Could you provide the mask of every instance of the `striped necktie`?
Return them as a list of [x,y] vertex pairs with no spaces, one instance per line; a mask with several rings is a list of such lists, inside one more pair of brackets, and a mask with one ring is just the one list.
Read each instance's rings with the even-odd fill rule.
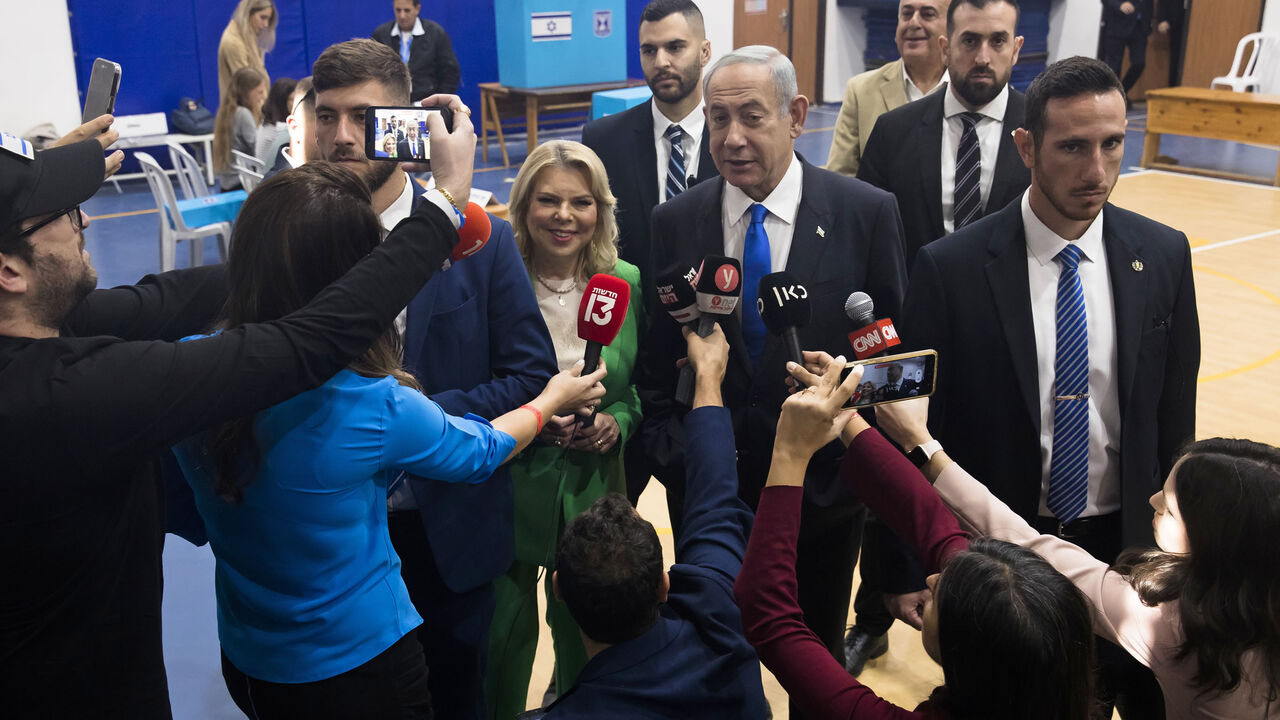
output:
[[671,151],[668,162],[665,185],[666,193],[666,199],[670,200],[685,190],[686,186],[686,176],[684,150],[682,146],[683,130],[678,124],[671,124],[665,132],[665,136],[669,142]]
[[980,188],[981,168],[981,158],[976,126],[983,116],[975,112],[965,112],[957,116],[962,120],[963,128],[956,156],[955,178],[953,201],[954,230],[958,230],[979,218],[982,212]]
[[767,331],[759,312],[757,304],[759,281],[771,272],[771,251],[768,237],[763,222],[769,211],[761,204],[754,203],[750,206],[751,220],[745,238],[743,258],[742,316],[742,327],[744,339],[753,366],[757,363],[764,347]]
[[1068,523],[1076,519],[1085,509],[1088,492],[1089,448],[1088,339],[1086,311],[1082,286],[1078,273],[1081,249],[1069,243],[1056,257],[1061,266],[1056,305],[1056,341],[1053,428],[1049,489],[1047,507],[1061,523]]

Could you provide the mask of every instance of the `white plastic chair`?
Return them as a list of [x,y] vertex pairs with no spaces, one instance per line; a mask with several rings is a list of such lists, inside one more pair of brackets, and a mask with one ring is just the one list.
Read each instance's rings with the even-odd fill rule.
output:
[[267,168],[265,164],[255,156],[232,149],[231,167],[237,172],[243,189],[247,192],[251,192],[264,177]]
[[199,164],[191,154],[177,142],[170,140],[168,144],[169,154],[172,165],[175,169],[184,197],[188,199],[208,196],[211,190],[205,181],[204,174]]
[[135,156],[142,168],[157,205],[159,217],[159,233],[160,267],[161,272],[172,270],[175,266],[176,245],[179,240],[188,240],[192,268],[203,263],[203,237],[220,236],[219,248],[222,259],[226,260],[231,232],[231,225],[227,222],[215,223],[194,228],[188,228],[181,212],[177,210],[177,201],[172,184],[165,172],[151,155],[136,151]]
[[253,191],[264,178],[264,174],[260,172],[256,172],[250,169],[238,167],[236,171],[240,179],[242,189],[247,193]]
[[[1278,91],[1276,79],[1277,74],[1276,61],[1277,44],[1280,43],[1280,36],[1268,33],[1257,32],[1245,35],[1238,43],[1232,66],[1228,75],[1214,78],[1211,84],[1211,88],[1223,85],[1237,92],[1246,92],[1251,88],[1260,93],[1273,93]],[[1245,51],[1249,51],[1249,60],[1244,62]]]

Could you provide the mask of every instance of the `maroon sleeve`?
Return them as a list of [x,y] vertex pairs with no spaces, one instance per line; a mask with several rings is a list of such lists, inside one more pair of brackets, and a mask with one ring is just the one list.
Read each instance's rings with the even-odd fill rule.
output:
[[764,488],[740,573],[735,584],[735,596],[740,608],[744,632],[761,659],[807,717],[878,720],[918,720],[926,716],[897,707],[882,699],[847,673],[834,659],[812,631],[805,626],[798,603],[795,569],[797,539],[801,513],[802,487],[771,486]]
[[915,552],[928,574],[939,572],[947,560],[954,554],[968,548],[969,542],[956,519],[918,469],[876,430],[866,430],[859,434],[849,446],[843,458],[840,470],[841,477],[854,494],[887,526]]

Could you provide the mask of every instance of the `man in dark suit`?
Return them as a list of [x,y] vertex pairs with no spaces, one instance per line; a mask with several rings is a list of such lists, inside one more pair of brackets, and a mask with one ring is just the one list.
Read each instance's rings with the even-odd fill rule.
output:
[[395,51],[407,66],[412,78],[411,101],[415,103],[433,94],[442,93],[455,94],[460,82],[460,68],[448,35],[438,23],[420,18],[420,0],[392,0],[395,19],[379,26],[372,34],[373,39]]
[[[799,331],[800,346],[839,354],[848,352],[847,333],[853,329],[842,308],[849,293],[860,290],[869,293],[886,313],[897,314],[905,283],[900,222],[893,197],[862,182],[806,164],[794,152],[794,142],[803,130],[809,100],[796,92],[794,67],[772,47],[752,46],[727,54],[711,68],[704,83],[711,154],[723,178],[698,185],[656,208],[653,215],[654,254],[670,263],[695,267],[709,254],[743,258],[742,298],[737,312],[721,321],[732,350],[724,387],[737,437],[740,496],[753,507],[766,480],[777,419],[786,393],[786,343],[765,331],[754,300],[760,278],[774,270],[786,270],[806,286],[813,319]],[[798,571],[801,602],[807,621],[836,657],[843,656],[842,640],[864,507],[843,493],[835,472],[840,450],[832,445],[817,455],[809,467]],[[683,495],[683,413],[674,400],[676,362],[684,347],[677,324],[660,308],[650,308],[651,326],[638,380],[645,418],[642,428],[646,446],[667,489],[671,518],[680,518]]]
[[[930,406],[930,428],[952,457],[1039,530],[1071,540],[1107,563],[1122,547],[1153,544],[1148,499],[1169,472],[1179,446],[1193,437],[1200,340],[1189,245],[1182,233],[1106,203],[1119,174],[1124,147],[1125,117],[1122,86],[1101,61],[1077,57],[1051,65],[1029,88],[1026,128],[1015,132],[1020,157],[1032,171],[1032,184],[1020,201],[920,250],[913,270],[900,330],[905,346],[939,351],[937,389]],[[1150,676],[1110,661],[1100,640],[1101,678],[1125,717],[1163,717],[1161,694]]]
[[[410,476],[388,500],[389,529],[410,597],[424,622],[418,630],[429,670],[428,681],[437,718],[485,718],[483,685],[489,628],[495,606],[492,581],[510,566],[514,553],[514,516],[511,483],[504,467],[479,484],[448,483]],[[408,306],[404,319],[405,365],[420,381],[426,394],[452,415],[474,414],[490,420],[534,398],[556,371],[553,347],[508,222],[491,217],[491,238],[479,252],[432,279]],[[317,97],[317,138],[323,160],[338,161],[361,174],[372,189],[372,201],[385,229],[393,227],[424,199],[399,163],[367,160],[364,155],[362,119],[365,106],[406,104],[410,79],[402,62],[383,46],[365,38],[332,45],[316,61],[313,78]]]
[[426,144],[425,139],[419,138],[416,122],[409,125],[407,134],[404,139],[397,143],[397,157],[401,159],[424,159],[426,155]]
[[[710,155],[702,101],[701,70],[710,59],[710,43],[706,38],[701,11],[691,0],[653,0],[643,10],[639,31],[641,63],[645,78],[654,95],[650,101],[589,123],[583,128],[582,141],[602,158],[616,202],[620,257],[640,268],[645,307],[653,308],[656,300],[654,273],[667,266],[663,258],[651,259],[650,216],[655,206],[679,194],[689,185],[715,177],[718,173]],[[625,449],[627,496],[635,504],[653,472],[637,433]]]
[[663,572],[661,547],[656,533],[617,493],[605,496],[569,524],[558,544],[553,586],[581,628],[589,659],[572,688],[548,709],[547,720],[588,720],[626,717],[761,720],[769,713],[760,680],[759,660],[742,633],[740,614],[733,597],[733,582],[740,570],[751,524],[751,512],[737,496],[732,420],[722,404],[721,385],[729,359],[729,348],[722,330],[704,339],[689,332],[687,352],[696,374],[694,409],[688,415],[690,493],[684,516],[687,535],[677,548],[676,565]]
[[893,363],[886,369],[886,383],[877,390],[877,400],[891,400],[912,397],[919,394],[918,383],[913,379],[902,380],[903,370],[901,364]]
[[946,36],[940,39],[949,69],[949,88],[884,114],[875,122],[856,177],[895,194],[902,214],[906,236],[906,256],[909,268],[919,248],[989,213],[1000,210],[1023,191],[1031,181],[1028,170],[1020,163],[1011,135],[1024,121],[1024,96],[1007,85],[1024,38],[1016,35],[1019,11],[1015,0],[957,0],[948,7]]
[[[1117,76],[1121,75],[1125,50],[1129,52],[1129,69],[1123,76],[1123,88],[1128,106],[1128,93],[1140,78],[1145,68],[1147,42],[1153,26],[1153,0],[1102,0],[1103,11],[1102,48],[1102,58]],[[1164,0],[1163,4],[1180,4],[1181,0]]]

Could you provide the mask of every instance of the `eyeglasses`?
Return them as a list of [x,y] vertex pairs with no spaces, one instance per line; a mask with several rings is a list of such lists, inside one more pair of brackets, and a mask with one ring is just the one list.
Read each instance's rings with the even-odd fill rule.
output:
[[80,211],[80,205],[69,209],[57,212],[47,218],[14,236],[15,240],[30,236],[42,228],[56,221],[65,215],[69,216],[72,227],[74,231],[79,232],[83,229],[83,217]]

